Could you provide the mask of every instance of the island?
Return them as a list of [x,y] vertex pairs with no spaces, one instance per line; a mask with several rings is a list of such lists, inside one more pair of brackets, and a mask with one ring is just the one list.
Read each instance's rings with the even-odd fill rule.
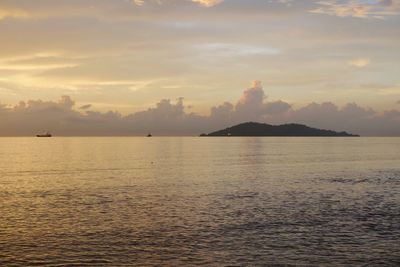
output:
[[200,136],[218,137],[219,136],[288,136],[307,137],[305,136],[314,137],[357,137],[360,135],[356,135],[345,132],[336,132],[336,131],[320,129],[309,127],[305,125],[292,123],[292,124],[275,125],[271,125],[263,123],[251,122],[248,122],[240,124],[221,130],[217,131],[207,134],[201,134]]

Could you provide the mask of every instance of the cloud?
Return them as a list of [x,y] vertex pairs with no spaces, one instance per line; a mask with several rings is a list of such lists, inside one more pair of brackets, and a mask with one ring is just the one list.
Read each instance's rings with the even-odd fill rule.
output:
[[266,97],[260,81],[254,81],[252,87],[245,90],[236,106],[236,110],[240,111],[240,112],[248,110],[251,111],[262,110],[263,104],[263,102]]
[[91,104],[88,104],[80,106],[80,109],[85,110],[89,109],[93,106]]
[[133,3],[139,6],[141,6],[145,4],[145,1],[143,0],[132,0]]
[[16,8],[9,8],[7,9],[3,8],[2,9],[0,5],[0,20],[1,20],[5,18],[26,18],[30,17],[29,13],[24,10]]
[[234,106],[232,103],[228,102],[224,102],[223,104],[211,108],[211,118],[216,119],[223,119],[228,120],[230,121],[234,110]]
[[235,122],[249,121],[256,120],[254,121],[264,120],[271,115],[275,115],[282,114],[289,111],[291,107],[291,105],[282,101],[268,102],[261,81],[253,81],[252,87],[245,90],[237,103],[236,102],[235,109],[231,117],[233,117]]
[[191,0],[191,1],[199,4],[203,6],[210,7],[214,6],[223,2],[225,0]]
[[334,0],[327,0],[325,1],[319,1],[315,3],[319,6],[309,11],[312,13],[323,14],[334,16],[343,17],[370,18],[375,18],[382,19],[388,16],[398,15],[400,11],[400,0]]
[[62,96],[58,102],[51,101],[31,100],[12,106],[0,105],[0,123],[2,127],[0,135],[28,135],[32,136],[39,132],[50,131],[56,135],[144,135],[150,132],[156,135],[197,135],[203,132],[208,132],[246,121],[256,121],[277,124],[296,122],[315,127],[340,131],[346,131],[363,135],[380,135],[391,136],[400,135],[400,110],[389,110],[380,113],[370,108],[361,107],[353,102],[340,107],[331,102],[319,103],[311,103],[295,110],[289,103],[282,101],[268,101],[260,82],[254,82],[252,86],[245,90],[236,104],[226,102],[211,108],[210,114],[206,116],[186,111],[187,107],[184,103],[184,99],[180,98],[175,101],[164,99],[146,110],[126,115],[113,111],[104,112],[90,111],[90,104],[82,106],[76,110],[74,101],[68,96]]
[[369,65],[370,65],[371,61],[369,58],[356,58],[358,59],[353,59],[349,61],[348,62],[349,65],[355,67],[359,68],[363,68]]
[[7,59],[0,59],[0,70],[26,71],[43,71],[57,69],[61,69],[77,67],[79,64],[71,61],[71,60],[61,56],[53,54],[32,54],[34,55],[23,57],[19,57]]
[[[207,7],[211,7],[219,4],[223,2],[225,0],[181,0],[180,2],[188,1],[191,2],[199,4],[201,6]],[[138,6],[143,6],[146,4],[152,4],[161,5],[165,3],[168,3],[168,1],[164,0],[132,0],[133,3]]]
[[265,106],[264,110],[266,114],[271,115],[283,114],[284,113],[291,109],[291,105],[283,101],[279,100],[280,101],[270,102],[266,103]]
[[228,57],[244,55],[246,56],[269,55],[277,55],[282,54],[280,50],[272,47],[264,46],[266,45],[261,46],[251,45],[246,44],[224,43],[205,43],[201,44],[197,44],[193,47],[201,52],[204,51],[204,52],[216,54]]

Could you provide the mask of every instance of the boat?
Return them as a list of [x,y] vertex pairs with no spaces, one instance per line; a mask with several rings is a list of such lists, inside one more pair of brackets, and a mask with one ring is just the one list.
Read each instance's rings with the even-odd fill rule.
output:
[[35,136],[37,137],[52,137],[52,135],[48,132],[45,134],[39,134]]
[[150,134],[148,134],[147,137],[152,137],[152,135]]

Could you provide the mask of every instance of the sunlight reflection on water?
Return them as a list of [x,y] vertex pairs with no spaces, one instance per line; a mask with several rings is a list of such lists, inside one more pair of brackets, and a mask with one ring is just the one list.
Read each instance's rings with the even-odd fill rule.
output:
[[400,264],[400,138],[176,138],[0,138],[0,265],[40,265],[55,266],[86,265],[90,266],[153,265],[203,265],[324,264],[340,265],[369,264]]

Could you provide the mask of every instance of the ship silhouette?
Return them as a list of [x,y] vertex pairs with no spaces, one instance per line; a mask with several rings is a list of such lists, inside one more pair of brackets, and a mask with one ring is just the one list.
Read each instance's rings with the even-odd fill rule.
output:
[[52,134],[51,134],[48,132],[44,134],[37,134],[36,137],[52,137]]

